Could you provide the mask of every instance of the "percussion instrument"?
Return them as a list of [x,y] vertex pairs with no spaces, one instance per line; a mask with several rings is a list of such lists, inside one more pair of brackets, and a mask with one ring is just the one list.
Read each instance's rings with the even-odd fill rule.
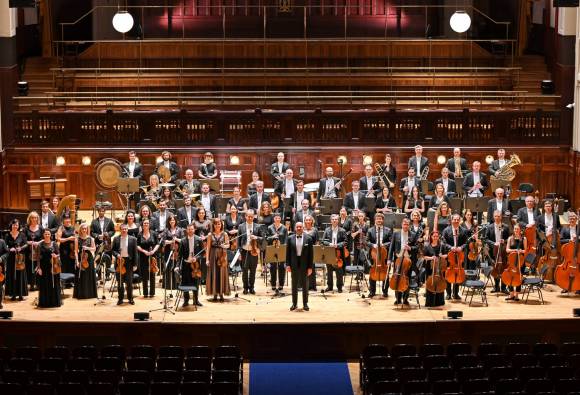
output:
[[113,158],[104,158],[95,165],[96,169],[96,176],[97,184],[101,187],[105,189],[115,189],[118,183],[118,179],[122,176],[122,164],[117,160]]

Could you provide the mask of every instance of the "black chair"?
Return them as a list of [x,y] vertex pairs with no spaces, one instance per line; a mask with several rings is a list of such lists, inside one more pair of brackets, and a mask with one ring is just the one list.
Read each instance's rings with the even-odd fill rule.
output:
[[[455,380],[455,373],[452,368],[446,367],[435,367],[428,371],[427,377],[429,382],[433,383],[439,381],[444,381]],[[446,392],[456,392],[454,391],[443,391]]]
[[420,348],[420,355],[425,358],[426,357],[434,355],[445,355],[445,350],[442,344],[434,343],[432,344],[423,344]]
[[391,353],[392,357],[396,359],[402,356],[412,356],[417,355],[417,351],[415,346],[410,344],[396,344],[391,348]]
[[580,379],[575,378],[571,378],[569,379],[562,379],[556,382],[555,384],[555,388],[558,393],[563,394],[569,394],[573,392],[579,392],[580,388]]
[[11,383],[20,384],[24,386],[28,384],[30,377],[30,373],[22,370],[5,370],[2,374],[2,381],[6,383]]
[[92,360],[93,360],[97,359],[98,355],[98,350],[96,346],[92,345],[84,345],[73,350],[73,358],[88,358]]
[[148,393],[148,385],[143,382],[121,382],[118,387],[119,391],[119,395],[142,395]]
[[239,383],[240,381],[239,373],[238,371],[230,370],[214,370],[212,373],[212,381],[217,382],[234,382]]
[[0,346],[0,366],[5,364],[12,358],[12,354],[11,350],[7,347],[3,346]]
[[530,378],[525,381],[520,377],[521,382],[525,384],[524,389],[526,393],[531,395],[536,394],[539,392],[552,392],[554,385],[550,380],[543,378]]
[[481,280],[478,271],[474,270],[475,278],[468,278],[463,284],[463,292],[465,295],[465,303],[469,299],[468,305],[472,306],[474,297],[477,296],[481,298],[481,304],[487,307],[488,303],[486,290],[486,286],[489,281],[490,283],[491,273],[493,268],[490,265],[482,269],[486,281]]
[[417,368],[407,367],[409,368],[404,368],[398,371],[399,379],[402,383],[406,383],[410,381],[417,381],[421,380],[421,381],[426,379],[426,371],[422,368]]
[[460,393],[460,386],[458,382],[452,379],[447,380],[441,380],[433,382],[432,387],[432,392],[436,395],[455,393]]
[[538,362],[537,357],[532,354],[526,353],[524,354],[516,354],[511,357],[511,364],[514,368],[517,371],[521,369],[522,367],[527,366],[537,366]]
[[158,370],[153,373],[153,377],[152,382],[155,383],[179,383],[181,380],[181,372],[176,371],[162,370]]
[[404,355],[406,356],[401,356],[396,359],[395,364],[395,365],[399,371],[400,370],[406,368],[415,368],[422,367],[422,360],[420,356],[416,355]]
[[183,370],[183,359],[178,357],[161,357],[157,359],[157,369],[160,370],[168,370],[179,371]]
[[412,380],[414,381],[409,381],[404,383],[403,385],[404,393],[409,394],[421,394],[419,393],[425,394],[430,393],[430,385],[427,381],[421,380]]
[[144,357],[149,358],[155,360],[157,356],[157,354],[155,348],[149,345],[139,345],[131,347],[130,354],[131,357]]
[[149,384],[151,380],[151,372],[150,372],[143,370],[129,370],[123,372],[122,375],[123,382],[139,382]]
[[509,356],[512,356],[516,354],[526,354],[530,352],[530,347],[528,343],[524,343],[515,342],[506,344],[505,349],[505,354]]
[[503,348],[500,344],[496,343],[481,343],[478,347],[477,355],[481,360],[485,357],[490,354],[502,354],[503,352]]
[[455,356],[460,355],[471,354],[472,350],[471,344],[467,343],[452,343],[447,346],[447,356],[452,360]]
[[184,360],[185,368],[188,370],[203,370],[210,371],[212,363],[211,358],[207,357],[188,357]]
[[102,383],[111,384],[115,387],[119,382],[120,376],[120,372],[113,370],[94,370],[90,375],[92,383]]
[[487,371],[493,367],[502,366],[506,366],[510,364],[510,360],[509,357],[504,354],[488,354],[484,356],[481,359],[486,370]]
[[187,349],[186,353],[186,357],[189,358],[201,357],[206,358],[212,358],[213,356],[211,348],[207,346],[192,346]]
[[31,359],[35,361],[39,360],[42,356],[42,352],[40,348],[36,346],[23,346],[15,348],[14,357],[17,358],[24,358]]
[[565,342],[561,345],[560,349],[560,353],[565,356],[568,357],[575,354],[580,354],[580,342]]
[[485,377],[485,370],[481,367],[461,367],[456,370],[458,382],[462,383],[475,380],[482,379]]
[[68,370],[79,370],[83,371],[90,372],[94,369],[94,360],[90,358],[80,357],[78,358],[74,358],[69,361],[67,365]]
[[126,361],[126,366],[127,370],[142,370],[146,371],[150,373],[155,370],[155,360],[151,358],[147,357],[129,357]]
[[499,380],[508,379],[512,379],[512,378],[516,372],[510,367],[493,367],[495,368],[491,368],[488,375],[490,381],[494,386]]
[[14,383],[0,382],[0,393],[2,394],[19,395],[25,395],[25,388],[22,384]]
[[516,378],[501,378],[496,382],[495,386],[495,390],[496,394],[501,395],[511,393],[520,392],[522,388],[521,382]]
[[79,383],[59,383],[56,389],[56,393],[59,395],[83,395],[86,393],[84,385]]
[[211,395],[239,395],[239,387],[238,383],[234,382],[213,382],[211,385]]
[[66,346],[51,346],[53,347],[49,347],[44,350],[44,357],[47,358],[59,358],[66,361],[70,358],[70,349]]
[[574,372],[571,367],[565,366],[552,366],[547,368],[546,377],[554,382],[561,380],[574,379]]
[[552,343],[535,343],[532,349],[532,353],[537,356],[540,357],[543,355],[548,354],[558,354],[559,352],[557,345],[556,345]]
[[[158,350],[158,357],[160,358],[171,357],[176,358],[180,358],[183,360],[185,353],[183,347],[179,346],[160,346]],[[207,355],[210,356],[212,355]]]
[[487,392],[491,391],[491,384],[487,378],[481,378],[477,379],[471,379],[466,381],[462,383],[462,392],[467,395],[470,395],[481,392]]
[[576,370],[580,369],[580,352],[579,354],[575,354],[569,355],[567,358],[566,357],[568,366],[569,366],[575,370]]
[[198,370],[185,370],[182,374],[182,378],[183,382],[200,382],[209,384],[211,380],[211,373],[210,371]]
[[235,357],[239,358],[241,357],[241,353],[240,352],[239,347],[231,345],[223,345],[215,348],[214,352],[214,356],[217,357]]
[[375,367],[365,370],[363,377],[363,381],[360,382],[362,387],[365,392],[371,387],[378,382],[385,381],[394,381],[398,379],[398,374],[394,367]]
[[457,354],[452,358],[451,363],[452,367],[457,370],[462,367],[473,367],[480,366],[480,362],[476,355],[470,354]]
[[179,395],[180,384],[177,382],[154,382],[150,385],[151,395]]
[[86,387],[86,391],[87,395],[95,395],[112,394],[116,393],[117,384],[110,383],[104,382],[91,382]]
[[540,269],[537,277],[524,277],[522,285],[522,299],[526,305],[532,292],[536,292],[539,300],[541,304],[544,304],[542,289],[544,285],[545,276],[549,267],[546,265]]
[[48,384],[52,386],[57,385],[60,381],[60,375],[56,371],[42,370],[38,370],[32,374],[31,382],[41,384]]
[[35,384],[30,384],[26,389],[26,391],[27,395],[54,395],[55,393],[55,389],[54,385],[45,383],[33,383]]
[[123,360],[115,357],[102,357],[95,360],[94,369],[97,370],[111,370],[120,373],[123,369]]
[[562,356],[559,354],[544,354],[539,357],[539,364],[541,367],[548,368],[554,366],[561,366],[566,365],[566,358]]
[[89,375],[88,371],[82,370],[66,370],[61,377],[61,383],[76,383],[80,384],[84,387],[89,381]]
[[181,394],[209,395],[210,386],[208,382],[198,382],[184,381],[181,385]]
[[60,375],[64,371],[66,367],[66,363],[64,359],[60,358],[41,358],[38,362],[38,370],[49,370],[56,371]]
[[37,365],[37,361],[29,358],[13,358],[9,361],[8,366],[10,370],[23,371],[30,373],[36,370]]
[[426,370],[430,370],[433,368],[438,368],[449,367],[449,361],[446,355],[430,355],[423,358],[423,366]]
[[126,355],[126,351],[124,347],[120,345],[107,345],[102,348],[100,354],[101,358],[116,358],[121,360],[125,360]]
[[[520,368],[518,376],[522,383],[526,383],[533,379],[541,379],[545,378],[545,374],[546,370],[539,366],[527,366]],[[514,370],[515,372],[515,367]]]
[[380,381],[372,384],[369,388],[369,393],[374,394],[397,394],[401,392],[401,383],[396,380],[392,380],[388,381]]
[[368,359],[374,357],[389,357],[388,349],[385,345],[381,344],[368,344],[363,350],[359,357],[359,382],[362,383],[363,381],[363,371],[365,370],[365,366]]

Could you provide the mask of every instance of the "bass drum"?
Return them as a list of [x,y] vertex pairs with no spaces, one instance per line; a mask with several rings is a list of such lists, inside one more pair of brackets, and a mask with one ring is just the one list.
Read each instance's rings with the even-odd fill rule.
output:
[[105,189],[116,189],[118,182],[118,178],[122,177],[122,164],[118,160],[111,158],[106,158],[99,161],[96,165],[96,178],[97,184],[101,187]]

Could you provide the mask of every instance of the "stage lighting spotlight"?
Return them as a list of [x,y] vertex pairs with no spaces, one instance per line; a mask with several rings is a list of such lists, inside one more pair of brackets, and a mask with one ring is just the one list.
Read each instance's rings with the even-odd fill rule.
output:
[[437,163],[440,165],[444,165],[446,163],[446,159],[445,155],[439,155],[437,158]]
[[0,311],[0,319],[4,319],[7,320],[12,318],[13,316],[13,312],[11,311]]
[[127,33],[133,27],[134,21],[132,15],[128,11],[124,10],[123,11],[119,10],[114,16],[112,22],[113,26],[115,30],[121,33]]
[[230,157],[230,165],[237,166],[240,164],[240,160],[239,156],[235,155],[231,156]]
[[347,164],[347,160],[346,156],[342,155],[337,158],[337,163],[343,165]]
[[494,158],[493,155],[487,155],[485,159],[485,162],[489,165],[493,162]]
[[372,155],[364,155],[363,158],[363,165],[369,165],[373,163],[373,159]]
[[458,319],[463,317],[463,312],[461,311],[448,311],[447,313],[447,317],[450,319]]
[[451,16],[450,21],[450,25],[453,31],[457,33],[463,33],[470,29],[471,23],[471,17],[464,11],[460,11],[458,10]]
[[91,163],[91,157],[89,156],[83,156],[81,161],[84,166],[89,166]]
[[146,321],[150,319],[150,314],[147,312],[135,312],[134,315],[134,320],[139,321]]
[[65,160],[64,156],[58,156],[56,159],[56,165],[59,166],[64,166],[66,164],[66,160]]

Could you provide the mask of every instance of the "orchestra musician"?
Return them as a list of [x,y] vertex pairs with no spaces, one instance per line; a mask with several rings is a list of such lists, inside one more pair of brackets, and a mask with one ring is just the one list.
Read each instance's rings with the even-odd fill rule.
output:
[[464,178],[463,189],[469,197],[480,197],[484,196],[485,192],[488,187],[488,183],[487,178],[485,174],[480,172],[481,163],[479,161],[475,161],[472,165],[472,172],[470,173]]
[[206,284],[206,294],[213,297],[214,302],[219,298],[222,303],[224,300],[224,295],[230,296],[229,271],[227,255],[227,251],[230,245],[229,237],[223,228],[223,223],[220,218],[213,218],[212,223],[211,231],[208,236],[206,252],[207,271]]
[[61,269],[63,273],[75,273],[75,267],[76,263],[75,254],[75,243],[76,239],[74,226],[72,226],[71,219],[68,215],[64,215],[63,221],[56,234],[56,240],[59,244],[59,254],[61,262]]
[[145,200],[153,203],[157,202],[161,193],[161,189],[159,185],[159,178],[157,174],[152,174],[149,178],[149,185],[147,186],[141,187],[142,191],[141,196],[141,200]]
[[216,199],[215,195],[211,194],[209,184],[203,182],[201,188],[202,193],[199,200],[201,204],[205,210],[208,218],[212,218],[213,216],[217,215],[216,210]]
[[445,189],[442,183],[436,183],[435,188],[434,194],[431,199],[429,203],[429,208],[431,208],[436,209],[441,203],[445,202],[449,205],[449,199],[445,192]]
[[578,237],[577,231],[578,217],[575,212],[569,212],[568,217],[569,225],[561,228],[560,231],[560,241],[562,245],[563,245],[569,242],[575,242]]
[[[165,230],[158,235],[161,242],[163,242],[163,263],[159,266],[163,268],[163,278],[162,285],[164,289],[171,290],[177,289],[177,280],[176,275],[173,269],[178,266],[178,253],[179,241],[183,236],[182,228],[178,227],[176,217],[170,215],[166,220],[166,225]],[[169,266],[166,271],[164,264],[169,262]],[[173,250],[173,253],[170,261],[170,255]]]
[[380,192],[381,188],[378,177],[372,175],[373,173],[373,168],[371,164],[367,164],[364,169],[365,175],[359,179],[360,186],[360,190],[365,194],[365,196],[373,197],[377,196]]
[[89,227],[86,223],[82,223],[79,228],[78,236],[75,240],[75,280],[73,294],[73,298],[80,299],[86,299],[97,298],[97,284],[94,260],[94,255],[96,250],[95,241],[89,234]]
[[167,226],[168,218],[174,215],[167,209],[166,202],[163,200],[158,203],[158,211],[154,212],[152,216],[152,226],[155,231],[159,233],[164,232]]
[[188,225],[194,221],[197,209],[192,206],[192,199],[189,195],[184,198],[184,206],[178,209],[177,212],[178,225],[184,229],[186,229]]
[[268,193],[264,192],[264,185],[263,181],[256,181],[255,185],[256,187],[256,192],[250,196],[249,201],[248,207],[256,212],[260,209],[263,201],[270,202],[270,197]]
[[[319,245],[319,239],[318,241],[319,235],[318,230],[316,226],[314,226],[314,217],[311,215],[307,215],[304,217],[303,228],[303,232],[311,238],[313,245]],[[309,281],[309,290],[317,292],[316,281],[316,277],[315,273],[308,277]],[[313,272],[315,271],[315,267],[313,267]]]
[[391,191],[388,186],[384,186],[381,190],[381,193],[377,196],[375,204],[375,209],[377,213],[382,213],[384,214],[390,212],[395,212],[398,208],[396,202],[391,193]]
[[[281,223],[281,214],[277,212],[274,216],[274,223],[267,227],[267,239],[268,245],[274,245],[275,243],[279,245],[287,245],[288,232],[287,228]],[[285,276],[286,274],[284,266],[284,262],[279,261],[277,262],[270,262],[270,275],[271,273],[270,284],[272,289],[277,294],[283,289],[285,282]]]
[[[50,203],[51,205],[50,209],[56,216],[56,214],[58,211],[59,206],[60,202],[60,198],[57,196],[53,196],[51,199]],[[57,221],[60,221],[61,219],[62,218],[57,218]]]
[[240,257],[243,273],[242,271],[243,294],[255,294],[255,279],[259,252],[256,254],[256,245],[252,246],[252,242],[259,244],[263,238],[259,225],[254,224],[254,219],[255,213],[253,209],[247,210],[245,215],[246,221],[238,226],[239,238],[238,249],[240,252]]
[[232,206],[229,212],[226,216],[225,221],[225,229],[231,239],[234,238],[238,235],[238,228],[240,224],[244,221],[243,217],[240,215],[238,210],[236,206]]
[[205,152],[203,162],[201,163],[198,171],[198,175],[200,179],[213,179],[217,178],[218,174],[218,170],[216,165],[214,161],[213,154],[210,152]]
[[31,291],[35,291],[36,287],[34,266],[38,263],[39,256],[38,249],[40,242],[43,238],[43,234],[38,213],[35,211],[31,211],[27,217],[27,223],[24,230],[24,234],[26,238],[28,247],[25,252],[27,279]]
[[252,177],[252,181],[247,185],[247,193],[248,199],[252,195],[256,193],[257,189],[256,184],[260,180],[260,176],[258,172],[257,171],[253,171],[251,177]]
[[502,217],[506,216],[510,216],[512,210],[511,205],[509,201],[505,196],[505,192],[503,188],[497,188],[495,191],[495,198],[489,200],[487,214],[488,222],[491,222],[491,218],[493,217],[493,212],[498,210],[502,213]]
[[[90,228],[91,237],[94,238],[97,245],[101,244],[103,240],[103,236],[106,234],[110,237],[114,236],[115,230],[113,221],[109,218],[105,216],[105,207],[98,207],[98,217],[94,219],[91,223]],[[62,254],[61,257],[62,260]]]
[[[366,269],[370,266],[368,264],[367,245],[367,235],[369,228],[367,224],[365,213],[361,211],[358,211],[350,229],[350,238],[353,244],[353,265],[359,265]],[[339,226],[340,224],[340,217],[339,219]]]
[[7,267],[7,263],[9,252],[9,250],[3,238],[0,238],[0,273],[4,274],[4,279],[0,279],[0,309],[4,308],[3,307],[4,296],[4,288],[6,281]]
[[[435,258],[446,259],[447,257],[448,248],[440,241],[440,234],[437,230],[430,233],[429,240],[425,244],[423,251],[423,259],[425,263],[425,274],[427,278],[433,274],[433,263]],[[426,289],[425,294],[426,299],[425,304],[426,307],[434,307],[443,306],[445,303],[444,293],[433,293]],[[444,273],[440,273],[441,277],[444,278]],[[442,281],[446,281],[443,278]]]
[[560,225],[559,215],[553,211],[553,203],[549,200],[544,201],[543,213],[536,217],[536,222],[538,227],[538,231],[543,232],[546,237],[550,236],[554,233],[559,232],[561,226]]
[[423,151],[423,147],[421,145],[417,145],[414,147],[415,155],[409,158],[408,163],[408,168],[412,168],[415,169],[415,174],[420,177],[425,168],[429,166],[429,162],[428,158],[422,155]]
[[[384,216],[381,212],[375,215],[375,225],[368,228],[366,235],[366,246],[371,249],[376,249],[384,245],[388,252],[392,238],[392,233],[391,229],[383,225],[384,223]],[[387,276],[383,282],[381,291],[384,298],[388,297],[389,281],[389,277],[387,272]],[[376,281],[369,279],[369,298],[376,296]],[[380,264],[386,265],[389,258],[388,254],[384,255]],[[359,225],[358,229],[364,229],[359,220]]]
[[123,173],[123,177],[128,178],[137,178],[140,182],[143,177],[143,170],[142,166],[136,159],[136,152],[132,150],[128,152],[129,161],[122,165]]
[[[519,252],[527,250],[527,240],[523,234],[522,229],[519,224],[515,224],[513,228],[513,235],[509,236],[506,245],[506,254],[508,255],[513,252]],[[518,293],[521,291],[521,286],[514,287],[509,285],[509,296],[505,299],[508,300],[519,301]],[[525,271],[526,265],[521,262],[520,273],[523,275]]]
[[138,237],[137,236],[139,232],[139,225],[136,220],[136,213],[131,209],[130,209],[126,212],[125,217],[123,222],[128,225],[128,234],[134,237]]
[[201,193],[201,185],[199,181],[193,178],[194,174],[192,169],[186,169],[185,174],[185,179],[181,180],[179,184],[178,183],[178,187],[182,192],[185,199],[185,195],[189,195],[199,193]]
[[517,213],[517,221],[520,225],[524,231],[528,228],[534,226],[536,223],[536,218],[539,214],[535,207],[535,202],[533,196],[527,196],[525,199],[525,207],[520,208]]
[[498,170],[502,167],[508,162],[505,158],[505,149],[501,148],[499,148],[497,152],[497,159],[493,160],[489,166],[488,171],[490,175],[495,175]]
[[343,206],[350,215],[354,211],[366,211],[366,205],[365,194],[360,189],[360,182],[357,180],[353,180],[351,184],[352,188],[352,192],[346,194],[343,200]]
[[433,226],[433,230],[437,230],[441,235],[445,229],[451,224],[451,210],[447,202],[442,202],[436,210],[434,218]]
[[292,196],[297,189],[297,181],[293,177],[293,169],[288,168],[285,172],[283,177],[275,183],[275,188],[274,193],[278,194],[279,200],[279,204],[278,211],[285,213],[290,212],[290,207],[284,207],[284,199]]
[[160,196],[158,204],[162,201],[165,202],[165,205],[167,209],[173,211],[175,208],[175,202],[173,198],[173,194],[170,188],[168,187],[163,187],[162,190],[161,196]]
[[[147,218],[141,221],[141,231],[137,237],[137,249],[139,253],[139,262],[140,276],[142,283],[144,298],[155,296],[155,277],[156,273],[152,270],[151,263],[151,258],[155,257],[160,247],[158,240],[155,234],[151,229],[151,220]],[[161,268],[160,261],[157,264],[157,269]]]
[[447,167],[443,167],[441,171],[441,177],[435,180],[435,184],[442,184],[446,195],[457,192],[455,180],[450,178],[450,171]]
[[263,201],[260,209],[258,215],[258,224],[262,225],[263,229],[266,229],[273,223],[274,219],[272,211],[272,208],[270,203],[266,201]]
[[342,207],[339,211],[339,227],[340,227],[346,231],[348,235],[351,231],[353,222],[353,218],[356,218],[359,212],[362,212],[358,210],[352,212],[352,217],[348,215],[346,207]]
[[[113,238],[112,249],[113,256],[116,258],[116,272],[118,292],[118,300],[117,305],[121,305],[123,302],[125,290],[125,284],[127,289],[127,297],[129,304],[134,305],[133,294],[133,276],[134,266],[139,266],[139,260],[137,248],[137,239],[128,234],[128,228],[126,224],[120,224],[121,236]],[[124,269],[124,275],[120,274]]]
[[292,274],[292,305],[289,309],[292,311],[296,310],[298,301],[298,288],[302,283],[302,289],[303,311],[309,311],[308,300],[308,287],[304,286],[308,282],[307,277],[312,276],[313,268],[313,241],[304,231],[303,224],[299,222],[295,224],[295,234],[290,236],[287,243],[286,266],[286,270]]
[[153,225],[154,225],[153,220],[151,213],[151,211],[148,205],[142,205],[139,209],[139,222],[142,223],[145,219],[149,219],[151,222],[150,221],[151,230],[154,230]]
[[[454,213],[451,218],[451,224],[444,229],[442,233],[442,242],[447,250],[450,251],[460,252],[465,250],[467,244],[468,238],[466,231],[460,227],[461,216],[457,213]],[[455,284],[447,283],[446,298],[448,301],[452,298],[456,300],[460,300],[459,289],[460,284]]]
[[399,187],[399,191],[403,194],[403,209],[405,206],[406,201],[412,190],[414,186],[420,187],[420,180],[415,174],[415,168],[412,167],[408,169],[408,177],[401,179]]
[[467,232],[467,236],[470,237],[474,234],[476,226],[476,222],[474,216],[474,215],[470,209],[465,209],[464,212],[460,226],[463,229]]
[[[418,248],[417,243],[418,237],[421,236],[410,231],[410,221],[408,218],[404,218],[401,225],[401,229],[393,234],[390,245],[388,259],[388,265],[394,268],[394,264],[397,258],[397,255],[402,254],[406,251],[408,253],[411,260],[411,265],[406,275],[410,280],[412,272],[418,273],[416,265]],[[409,295],[409,288],[405,292],[395,291],[396,299],[394,303],[396,305],[409,305],[408,299]]]
[[[507,239],[510,236],[509,227],[503,225],[501,211],[497,210],[493,214],[493,222],[487,225],[485,232],[485,242],[489,247],[491,257],[495,264],[497,264],[496,259],[501,259],[507,265],[507,257],[505,249]],[[490,292],[495,293],[500,292],[506,294],[508,294],[506,287],[501,280],[501,273],[499,273],[498,277],[494,279],[494,289]]]
[[51,233],[55,234],[58,229],[58,222],[55,215],[51,211],[49,207],[49,202],[45,200],[41,202],[41,218],[40,223],[43,229],[50,229]]
[[339,252],[339,259],[342,259],[343,263],[342,267],[335,267],[332,265],[327,265],[327,287],[325,292],[329,292],[333,290],[334,284],[334,278],[333,273],[336,273],[337,285],[338,292],[342,294],[343,283],[343,279],[345,264],[345,247],[347,247],[347,236],[346,231],[339,226],[339,216],[336,214],[331,214],[331,225],[325,229],[322,239],[322,245],[333,247]]
[[422,215],[425,211],[425,202],[420,193],[419,189],[420,188],[416,185],[412,187],[411,192],[406,200],[404,208],[404,212],[408,215],[414,210],[418,210]]
[[337,198],[339,195],[341,187],[340,179],[334,176],[333,168],[329,166],[325,170],[325,177],[319,181],[318,195],[318,200],[325,198]]
[[284,175],[289,167],[288,163],[284,161],[285,157],[284,152],[279,152],[277,155],[277,161],[272,164],[270,173],[272,178],[272,186],[275,187],[278,182],[284,178]]
[[28,296],[27,279],[26,269],[16,269],[17,254],[22,254],[27,247],[25,234],[20,231],[20,222],[17,218],[10,221],[10,230],[5,237],[6,245],[9,251],[6,267],[6,285],[5,294],[10,296],[12,301],[17,300],[22,301],[24,296]]
[[38,307],[43,308],[60,307],[62,303],[61,299],[60,274],[54,271],[53,263],[53,259],[58,259],[58,246],[51,238],[52,234],[49,227],[43,230],[43,239],[39,245],[39,254],[40,258],[35,266],[36,279],[39,291],[38,296]]
[[241,191],[239,186],[233,186],[233,197],[228,200],[226,208],[226,213],[230,213],[232,207],[236,207],[237,211],[241,214],[244,214],[247,209],[247,200],[241,197]]
[[[162,152],[161,156],[162,160],[157,164],[155,169],[153,173],[159,177],[160,182],[165,183],[175,183],[178,177],[179,169],[178,165],[175,162],[171,161],[171,157],[172,157],[170,152],[166,150]],[[159,172],[159,167],[164,166],[169,170],[170,174],[170,179],[166,180],[162,178]]]
[[[199,255],[202,251],[204,249],[203,242],[195,233],[196,231],[194,222],[187,225],[186,236],[181,239],[179,249],[179,255],[181,264],[180,268],[181,278],[181,285],[186,286],[195,286],[196,290],[193,293],[193,304],[200,307],[203,305],[199,302],[198,294],[199,292],[200,282],[199,273],[194,273],[193,268],[194,264],[198,261]],[[184,300],[183,307],[187,307],[189,304],[190,296],[189,291],[183,293]]]
[[413,210],[411,213],[410,217],[411,221],[410,226],[410,231],[419,235],[422,235],[424,231],[425,227],[425,226],[422,219],[421,213],[417,210]]
[[[392,160],[391,156],[388,152],[385,156],[384,162],[381,166],[382,171],[386,174],[391,181],[396,185],[397,175],[396,167],[392,164]],[[385,186],[389,187],[388,185]],[[392,189],[391,192],[393,192]]]
[[461,177],[468,172],[467,161],[466,159],[461,157],[461,149],[456,146],[453,150],[453,157],[448,160],[446,166],[449,174],[450,172],[450,177],[454,179],[457,176]]
[[303,199],[301,203],[301,209],[298,210],[294,215],[293,219],[293,223],[296,224],[297,222],[301,222],[304,224],[306,217],[306,216],[310,215],[314,218],[315,215],[313,210],[310,209],[310,201],[306,199]]
[[312,198],[310,193],[304,191],[304,181],[299,179],[296,183],[296,188],[295,193],[291,194],[292,208],[292,215],[293,217],[301,207],[302,202],[305,198],[309,203],[309,207],[313,206],[311,203]]

